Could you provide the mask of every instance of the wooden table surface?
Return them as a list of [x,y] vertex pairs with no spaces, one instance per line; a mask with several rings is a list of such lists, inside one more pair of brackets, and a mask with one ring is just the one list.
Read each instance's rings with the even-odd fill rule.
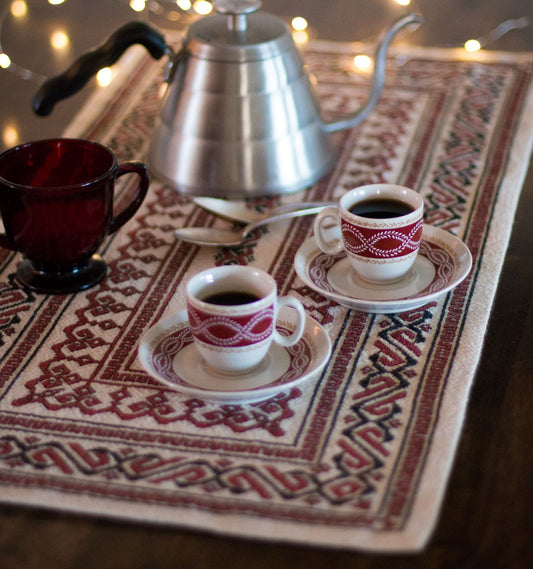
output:
[[[502,568],[519,569],[533,566],[531,539],[532,476],[530,404],[533,400],[533,236],[531,216],[533,209],[533,169],[530,165],[520,202],[470,401],[460,445],[436,529],[425,551],[415,555],[377,555],[240,540],[188,531],[67,515],[55,512],[0,506],[0,568],[5,569],[97,569],[229,568],[236,569],[308,568],[313,567],[372,569]],[[448,0],[444,2],[411,2],[411,10],[423,12],[427,23],[408,40],[420,45],[459,46],[467,38],[482,36],[507,19],[530,16],[532,25],[525,30],[511,32],[489,47],[498,50],[533,51],[533,5],[530,0],[483,0]],[[282,16],[305,15],[318,38],[343,40],[370,39],[403,11],[390,0],[290,0],[264,0],[264,9]],[[88,93],[83,93],[64,103],[49,123],[33,117],[27,109],[36,85],[8,73],[2,73],[0,87],[0,132],[15,116],[22,140],[45,137],[48,129],[55,134],[67,123]],[[122,23],[133,18],[125,0],[70,0],[70,6],[57,16],[69,24],[75,38],[71,57],[97,44]],[[43,16],[29,18],[27,25],[38,31],[17,38],[18,29],[6,20],[1,39],[3,48],[21,64],[51,74],[61,70],[59,61],[56,70],[48,71],[39,61],[47,55],[28,38],[39,38]],[[12,2],[0,0],[0,9],[8,7]],[[44,1],[28,0],[28,4],[44,5]]]

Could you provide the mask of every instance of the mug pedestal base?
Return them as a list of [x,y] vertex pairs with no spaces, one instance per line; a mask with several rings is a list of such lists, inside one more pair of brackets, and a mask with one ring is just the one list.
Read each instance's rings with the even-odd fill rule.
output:
[[101,281],[105,276],[107,272],[107,265],[103,259],[98,255],[93,255],[86,264],[67,270],[47,270],[42,267],[38,268],[29,259],[24,259],[19,266],[17,270],[17,280],[25,287],[37,292],[49,294],[62,294],[71,293],[87,289]]

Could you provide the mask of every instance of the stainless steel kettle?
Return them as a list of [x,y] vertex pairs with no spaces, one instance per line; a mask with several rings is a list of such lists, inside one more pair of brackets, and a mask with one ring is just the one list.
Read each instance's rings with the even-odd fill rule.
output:
[[380,97],[384,84],[386,51],[391,40],[399,30],[411,24],[421,24],[422,18],[414,13],[401,18],[384,35],[376,50],[373,79],[367,101],[354,115],[335,122],[324,122],[301,58],[288,28],[281,18],[259,11],[261,0],[216,0],[216,14],[199,19],[191,25],[184,38],[179,53],[173,54],[158,31],[141,22],[129,23],[113,34],[103,46],[81,58],[63,74],[46,82],[33,99],[36,114],[49,115],[56,101],[78,91],[99,68],[114,63],[130,44],[141,43],[155,58],[170,55],[165,79],[168,83],[160,116],[151,141],[147,162],[152,174],[186,194],[235,198],[288,193],[302,189],[316,181],[330,170],[337,156],[329,134],[334,131],[353,127],[369,115]]

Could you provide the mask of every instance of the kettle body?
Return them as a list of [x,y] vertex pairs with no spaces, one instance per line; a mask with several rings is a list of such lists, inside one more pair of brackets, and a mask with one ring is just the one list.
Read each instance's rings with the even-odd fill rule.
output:
[[[165,94],[162,108],[149,150],[148,166],[155,175],[187,194],[232,197],[286,193],[304,188],[323,176],[333,165],[336,154],[329,135],[325,130],[310,80],[305,72],[302,60],[290,38],[290,32],[280,20],[257,14],[247,16],[247,27],[244,33],[235,33],[231,50],[224,51],[223,39],[217,39],[215,19],[219,18],[221,27],[227,23],[221,14],[197,23],[209,23],[208,31],[194,29],[194,35],[185,39]],[[208,49],[198,41],[198,35],[208,44]],[[269,40],[264,40],[265,28],[269,29]]]

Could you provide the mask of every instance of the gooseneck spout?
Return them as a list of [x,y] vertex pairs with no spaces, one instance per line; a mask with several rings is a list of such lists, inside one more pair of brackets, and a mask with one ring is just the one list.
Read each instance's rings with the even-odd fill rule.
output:
[[423,21],[423,16],[416,14],[409,14],[396,21],[384,35],[377,47],[374,58],[374,71],[370,91],[364,106],[359,109],[356,113],[338,120],[324,123],[324,130],[327,132],[333,132],[346,129],[353,128],[362,121],[370,114],[380,98],[385,82],[386,60],[386,56],[389,45],[394,36],[402,29],[408,26],[416,29]]

